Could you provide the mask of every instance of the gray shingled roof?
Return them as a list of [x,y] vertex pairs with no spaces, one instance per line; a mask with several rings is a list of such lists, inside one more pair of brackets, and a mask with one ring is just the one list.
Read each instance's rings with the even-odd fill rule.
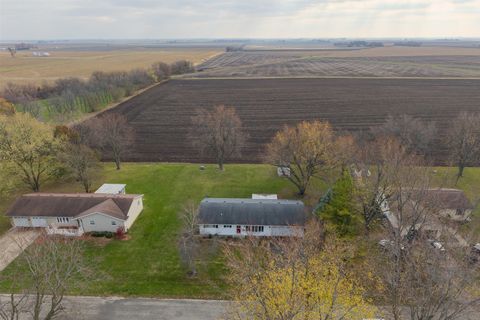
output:
[[91,213],[93,208],[97,212],[101,212],[125,220],[133,200],[142,195],[131,195],[85,194],[61,194],[39,193],[32,194],[26,194],[18,198],[6,212],[6,216],[13,217],[17,216],[28,217],[36,216],[59,217],[73,217],[80,216],[84,214]]
[[456,189],[438,188],[440,189],[431,189],[427,190],[427,196],[432,203],[440,209],[450,209],[467,210],[475,208],[462,190]]
[[305,220],[304,205],[302,201],[290,200],[249,199],[215,198],[206,198],[201,201],[199,211],[199,224],[228,224],[251,225],[275,225],[282,226],[305,225]]

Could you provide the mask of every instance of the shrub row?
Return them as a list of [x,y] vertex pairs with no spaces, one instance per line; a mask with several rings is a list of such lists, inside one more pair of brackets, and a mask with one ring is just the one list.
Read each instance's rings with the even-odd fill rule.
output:
[[192,62],[181,60],[170,64],[159,62],[154,64],[148,69],[135,69],[130,71],[104,72],[93,72],[88,80],[84,80],[74,77],[59,79],[53,84],[44,84],[38,87],[30,84],[25,85],[8,83],[1,94],[5,99],[15,104],[17,110],[30,113],[35,117],[46,120],[61,117],[65,119],[73,115],[99,111],[109,104],[131,95],[136,91],[160,81],[166,80],[172,75],[177,75],[196,71]]

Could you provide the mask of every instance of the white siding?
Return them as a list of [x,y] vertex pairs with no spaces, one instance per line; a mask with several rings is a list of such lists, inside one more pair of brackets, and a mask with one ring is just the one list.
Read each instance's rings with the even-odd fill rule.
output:
[[78,226],[77,221],[72,218],[68,218],[69,220],[68,222],[64,222],[60,223],[59,222],[57,217],[12,217],[12,225],[19,227],[37,227],[60,226]]
[[30,219],[32,227],[47,227],[48,225],[47,218],[43,217],[33,217]]
[[132,203],[127,216],[127,220],[125,222],[125,231],[127,231],[130,229],[134,222],[142,211],[143,209],[143,197],[139,197],[135,199]]
[[463,221],[469,219],[471,215],[472,211],[473,210],[468,209],[461,213],[462,214],[457,214],[457,210],[451,209],[444,209],[439,211],[440,215],[451,219],[457,221]]
[[[252,231],[252,226],[240,225],[225,225],[208,225],[200,224],[199,227],[199,231],[201,235],[231,236],[237,237],[254,236],[261,236],[265,237],[272,236],[290,236],[303,237],[303,227],[299,226],[263,226],[263,232],[255,231],[257,232]],[[239,226],[240,233],[237,232]],[[250,227],[250,231],[247,231],[249,226]]]
[[31,225],[31,224],[28,218],[22,217],[13,217],[12,220],[12,225],[16,227],[30,227]]
[[112,232],[116,232],[119,227],[124,227],[124,221],[116,218],[112,217],[99,213],[95,213],[90,215],[80,218],[81,224],[83,228],[84,232],[93,232],[95,231],[100,232],[105,231]]

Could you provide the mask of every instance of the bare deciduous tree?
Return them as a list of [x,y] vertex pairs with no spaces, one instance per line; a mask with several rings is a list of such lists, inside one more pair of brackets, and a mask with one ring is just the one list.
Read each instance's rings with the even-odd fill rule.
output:
[[7,83],[3,90],[1,95],[6,99],[11,102],[15,104],[35,100],[38,96],[37,88],[33,85],[29,84],[24,85],[13,83]]
[[50,320],[57,319],[61,313],[65,311],[64,298],[69,291],[79,287],[89,272],[82,259],[83,255],[83,243],[77,239],[41,235],[34,244],[26,249],[20,259],[26,268],[21,270],[21,277],[16,276],[14,286],[25,288],[21,293],[11,294],[8,302],[0,305],[0,319],[17,319],[28,314],[33,320]]
[[192,143],[203,153],[207,153],[211,154],[215,157],[220,169],[223,170],[225,161],[232,156],[239,155],[246,139],[246,134],[243,130],[241,121],[233,107],[227,107],[223,105],[213,107],[215,108],[211,111],[202,109],[197,112],[197,115],[192,118],[193,126],[190,136]]
[[404,114],[399,116],[388,116],[384,124],[380,127],[372,128],[374,135],[380,137],[391,137],[395,138],[411,152],[423,155],[428,155],[432,150],[432,145],[437,132],[435,124],[432,122],[426,122],[408,115]]
[[424,201],[428,186],[425,182],[428,176],[425,173],[422,168],[407,164],[396,168],[397,173],[389,172],[391,185],[392,190],[389,191],[388,202],[389,208],[385,211],[389,221],[388,226],[387,238],[391,245],[390,260],[384,265],[392,268],[385,267],[384,271],[387,279],[387,294],[389,295],[393,314],[396,319],[401,319],[400,314],[401,306],[405,299],[408,289],[405,285],[404,276],[405,256],[410,254],[411,248],[418,233],[423,227],[427,218],[434,213],[428,205],[425,205]]
[[152,63],[152,68],[153,72],[156,77],[157,81],[161,81],[170,78],[171,72],[171,71],[170,65],[167,64],[162,62],[158,62],[153,64]]
[[[439,219],[439,201],[432,189],[431,175],[421,158],[411,154],[401,144],[387,141],[379,150],[383,163],[382,168],[385,184],[385,192],[382,197],[382,212],[386,218],[385,224],[383,260],[380,264],[379,273],[383,280],[386,294],[394,319],[403,319],[402,310],[406,305],[410,310],[411,320],[430,319],[457,319],[454,315],[459,314],[470,305],[471,299],[467,299],[467,291],[459,290],[461,276],[465,271],[460,267],[466,259],[461,258],[462,264],[454,263],[453,256],[443,251],[437,242],[436,248],[430,244],[439,240],[442,224]],[[451,277],[455,273],[459,274]]]
[[86,193],[92,192],[91,187],[93,182],[98,172],[99,166],[99,161],[98,156],[95,151],[94,151],[86,145],[80,144],[69,143],[63,155],[63,161],[71,172],[76,180],[81,183]]
[[134,136],[134,129],[129,125],[127,120],[124,116],[114,113],[108,113],[92,120],[89,124],[96,140],[92,142],[94,147],[100,148],[106,157],[111,157],[114,161],[116,165],[116,169],[120,171],[121,165],[121,160],[133,142]]
[[451,157],[452,162],[458,167],[457,180],[463,177],[465,167],[478,164],[480,157],[480,114],[475,114],[462,112],[453,122],[449,128],[446,141]]
[[175,62],[170,65],[171,74],[174,75],[178,75],[182,74],[195,72],[195,68],[194,65],[191,61],[184,60],[180,60]]
[[189,276],[196,276],[197,272],[195,262],[196,254],[198,250],[198,241],[196,237],[198,229],[198,206],[192,201],[188,201],[184,206],[180,213],[180,217],[183,223],[183,227],[180,239],[180,252],[183,259],[189,270]]
[[352,172],[355,179],[355,198],[359,205],[359,210],[364,222],[366,234],[368,235],[373,225],[383,217],[384,212],[383,203],[390,200],[393,191],[391,185],[392,175],[399,169],[411,162],[417,161],[417,157],[411,155],[405,146],[401,145],[396,139],[387,137],[368,142],[364,142],[361,148],[359,148],[356,157],[356,163],[352,168]]
[[272,141],[267,147],[265,161],[278,167],[288,168],[289,175],[286,176],[297,188],[300,195],[304,195],[310,182],[311,178],[331,168],[334,162],[334,137],[332,129],[329,123],[317,121],[311,122],[303,122],[294,127],[290,127],[286,126],[276,134]]
[[468,251],[461,247],[444,244],[442,250],[432,247],[426,239],[420,239],[406,257],[404,269],[404,278],[406,290],[405,304],[408,308],[409,318],[415,320],[433,319],[438,320],[449,320],[462,319],[466,316],[475,314],[480,306],[480,287],[477,281],[479,273],[477,268],[468,262]]
[[14,58],[16,55],[16,48],[8,47],[8,50],[12,58]]

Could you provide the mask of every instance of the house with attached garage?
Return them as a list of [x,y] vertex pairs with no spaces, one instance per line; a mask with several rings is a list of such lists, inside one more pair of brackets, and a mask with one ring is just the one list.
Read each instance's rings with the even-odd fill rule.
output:
[[73,194],[33,193],[20,196],[7,211],[6,216],[11,218],[12,226],[27,228],[43,228],[50,234],[57,234],[71,236],[78,236],[88,232],[115,232],[121,227],[126,233],[131,227],[143,209],[143,195],[131,194]]
[[270,237],[303,237],[305,221],[305,207],[303,202],[295,200],[261,199],[221,198],[205,198],[200,203],[198,220],[200,234],[206,236],[225,236],[242,237],[247,236]]
[[463,191],[458,189],[442,188],[438,188],[434,189],[428,189],[428,200],[433,204],[431,205],[436,207],[439,215],[443,217],[448,218],[455,221],[467,221],[471,219],[471,215],[473,211],[474,207]]

